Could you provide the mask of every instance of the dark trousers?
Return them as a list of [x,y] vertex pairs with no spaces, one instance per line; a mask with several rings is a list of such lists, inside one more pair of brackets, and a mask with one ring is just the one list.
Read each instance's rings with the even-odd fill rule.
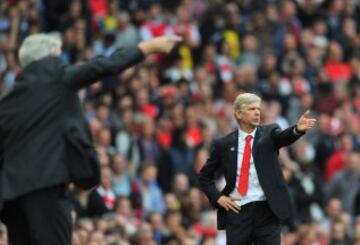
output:
[[280,245],[280,223],[277,217],[273,213],[265,200],[260,202],[253,202],[242,206],[238,214],[232,211],[227,211],[226,224],[226,236],[228,245],[249,245],[253,244],[258,245]]
[[72,222],[71,215],[71,205],[69,197],[67,196],[66,185],[59,185],[56,186],[36,191],[17,198],[15,199],[4,202],[2,211],[1,212],[1,221],[7,226],[8,232],[9,245],[50,245],[70,245],[71,243]]

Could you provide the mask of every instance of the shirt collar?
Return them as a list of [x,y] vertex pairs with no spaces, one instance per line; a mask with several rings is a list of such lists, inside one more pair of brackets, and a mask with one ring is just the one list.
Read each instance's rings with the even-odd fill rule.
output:
[[238,130],[239,136],[240,139],[245,140],[247,135],[252,135],[252,139],[254,139],[256,131],[257,131],[257,128],[254,129],[251,133],[247,133],[247,132],[241,130],[239,126]]

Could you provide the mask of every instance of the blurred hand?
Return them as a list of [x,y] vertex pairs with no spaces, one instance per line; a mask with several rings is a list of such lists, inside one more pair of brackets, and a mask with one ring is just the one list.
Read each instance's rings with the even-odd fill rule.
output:
[[313,128],[316,122],[316,119],[314,118],[309,118],[309,114],[310,112],[308,109],[300,118],[296,126],[296,130],[300,132],[304,132],[309,129]]
[[217,203],[227,211],[229,211],[229,209],[235,212],[235,213],[239,213],[239,212],[241,209],[241,207],[237,205],[234,201],[239,200],[241,199],[237,199],[230,197],[222,195],[217,201]]
[[145,55],[155,52],[159,52],[168,53],[173,49],[176,44],[182,41],[182,39],[180,36],[172,35],[170,36],[163,36],[157,37],[148,41],[144,41],[139,43],[139,47]]

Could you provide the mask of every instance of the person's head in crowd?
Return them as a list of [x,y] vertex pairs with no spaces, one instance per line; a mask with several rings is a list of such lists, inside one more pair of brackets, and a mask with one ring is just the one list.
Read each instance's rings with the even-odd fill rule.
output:
[[340,44],[334,40],[330,42],[328,47],[326,61],[329,62],[341,62],[343,59],[343,50]]
[[[265,14],[263,10],[258,10],[257,12],[256,10],[252,16],[252,19],[254,31],[262,31],[265,27],[266,29],[267,21],[266,23],[266,18]],[[257,43],[257,40],[256,41]]]
[[104,234],[100,231],[96,231],[92,233],[91,233],[89,237],[88,243],[86,244],[91,245],[106,245],[106,240]]
[[346,225],[342,222],[340,220],[336,220],[338,221],[333,222],[331,228],[331,233],[330,231],[331,236],[330,240],[331,239],[330,243],[334,244],[341,243],[341,241],[344,245],[347,240],[347,234]]
[[180,211],[174,210],[168,210],[165,214],[164,219],[165,217],[165,222],[170,231],[173,231],[177,229],[177,228],[182,226],[182,216]]
[[202,123],[201,130],[201,141],[202,139],[201,145],[206,148],[209,147],[211,146],[209,145],[213,142],[215,131],[216,133],[216,126],[214,123],[216,122],[213,122],[209,123]]
[[200,84],[201,83],[205,81],[206,81],[206,80],[208,76],[208,71],[207,73],[206,67],[199,67],[195,69],[194,77],[192,81],[193,82]]
[[313,108],[314,100],[314,96],[310,93],[305,93],[301,95],[299,99],[300,101],[300,105],[303,111],[310,110]]
[[133,215],[133,211],[130,200],[128,198],[124,197],[119,197],[116,202],[115,211],[118,216],[121,216],[126,218],[134,216]]
[[280,16],[279,14],[279,10],[275,4],[271,3],[270,3],[265,6],[264,14],[268,22],[276,22],[278,21]]
[[267,51],[263,56],[262,60],[261,69],[265,72],[269,74],[275,72],[277,68],[277,65],[278,61],[276,56],[273,52],[269,51]]
[[328,10],[332,16],[336,16],[341,14],[345,9],[345,1],[341,0],[331,0],[329,6]]
[[[200,84],[199,89],[199,93],[198,95],[200,100],[202,100],[204,102],[213,103],[214,99],[213,98],[214,93],[211,87],[211,84],[207,82],[204,82]],[[204,109],[206,109],[205,107]]]
[[239,8],[237,4],[233,2],[232,2],[225,5],[225,14],[227,22],[228,27],[232,28],[236,28],[240,21],[240,13]]
[[315,150],[313,146],[306,141],[304,140],[299,140],[296,145],[295,143],[292,148],[293,148],[295,156],[294,157],[296,161],[300,163],[300,167],[303,171],[307,171],[311,170],[312,164],[315,157]]
[[110,223],[108,219],[109,218],[105,216],[102,218],[98,219],[94,222],[96,222],[95,226],[96,224],[96,231],[100,231],[101,233],[105,234],[106,230],[110,227]]
[[124,11],[119,11],[117,15],[118,24],[118,28],[121,30],[125,30],[126,28],[130,23],[130,16],[128,12]]
[[281,4],[281,17],[283,21],[290,21],[295,17],[297,13],[297,9],[295,3],[289,0],[284,0]]
[[353,221],[350,213],[345,211],[343,211],[340,216],[340,221],[345,225],[345,229],[348,231],[352,228],[349,226],[351,226],[353,222]]
[[235,86],[240,88],[243,89],[253,89],[253,86],[256,84],[257,80],[257,76],[256,67],[252,64],[243,64],[243,65],[234,69],[234,82]]
[[140,167],[140,175],[142,182],[145,186],[149,185],[154,181],[156,180],[157,176],[157,169],[155,165],[153,163],[149,162],[144,162]]
[[305,53],[306,51],[305,58],[307,67],[309,67],[319,69],[322,63],[322,57],[324,50],[318,48],[312,45],[311,47],[306,48]]
[[121,175],[125,173],[126,173],[127,169],[128,163],[126,159],[123,155],[119,154],[115,154],[112,158],[111,166],[112,170],[115,175]]
[[146,223],[148,222],[143,222],[138,229],[138,230],[134,236],[131,240],[132,241],[131,244],[140,245],[156,245],[156,243],[153,239],[153,232],[150,224]]
[[188,128],[197,127],[198,125],[198,120],[199,122],[197,107],[195,106],[187,106],[185,109],[185,117],[186,125]]
[[156,128],[155,125],[154,119],[153,119],[149,117],[145,117],[142,123],[141,134],[142,138],[146,139],[150,139],[154,136]]
[[183,210],[189,215],[187,216],[193,220],[199,221],[200,216],[202,207],[202,195],[201,191],[197,188],[193,187],[188,190],[188,194],[185,201]]
[[348,152],[348,153],[352,151],[354,147],[353,142],[352,135],[347,133],[344,133],[339,136],[337,143],[337,149],[338,149],[344,152]]
[[133,104],[133,97],[132,97],[129,95],[124,95],[119,98],[117,102],[117,108],[116,108],[119,113],[120,113],[126,110],[132,109],[134,105]]
[[109,155],[110,154],[107,154],[106,150],[101,148],[97,148],[98,159],[100,167],[110,167],[111,159]]
[[[180,24],[184,24],[189,23],[190,20],[191,22],[191,16],[189,11],[187,10],[185,5],[179,5],[176,9],[176,14],[177,22]],[[183,33],[178,33],[181,34],[185,34]]]
[[73,232],[72,235],[72,245],[80,245],[84,244],[81,240],[78,233],[77,232]]
[[61,53],[61,44],[62,46],[61,40],[54,35],[41,33],[42,34],[34,34],[27,37],[22,43],[19,50],[19,59],[20,63],[23,68],[35,61],[51,56],[59,56]]
[[103,167],[101,168],[101,172],[100,185],[105,189],[111,189],[112,187],[112,182],[111,180],[112,176],[112,172],[110,168],[108,167]]
[[172,124],[170,118],[167,116],[163,116],[159,117],[156,124],[157,126],[156,130],[158,131],[165,132],[170,132],[172,128]]
[[96,118],[92,118],[89,122],[89,126],[90,132],[93,138],[95,138],[99,131],[102,127],[101,122]]
[[190,186],[189,180],[188,176],[184,173],[179,173],[175,175],[173,181],[173,186],[172,191],[181,199],[185,196],[186,196],[189,190]]
[[296,38],[294,34],[290,32],[289,32],[284,35],[283,43],[283,47],[284,53],[286,53],[295,52],[297,49],[297,45]]
[[274,71],[268,74],[268,78],[267,80],[270,92],[271,93],[277,94],[279,90],[280,74],[278,72]]
[[109,129],[105,128],[101,128],[98,132],[95,139],[97,145],[104,147],[106,147],[110,146],[111,140],[111,133]]
[[335,220],[340,218],[342,211],[342,203],[340,199],[336,198],[332,198],[328,200],[326,206],[326,211],[327,215],[330,220]]
[[184,99],[188,98],[190,94],[190,92],[189,81],[188,81],[185,79],[182,79],[178,80],[176,84],[178,89],[179,96]]
[[162,21],[162,8],[160,4],[155,1],[149,6],[149,10],[147,11],[148,17],[148,19],[152,20],[161,21]]
[[90,232],[86,230],[83,228],[77,228],[75,232],[73,234],[73,242],[76,244],[77,241],[79,243],[76,245],[80,245],[87,244],[87,242],[89,239],[90,234],[92,231]]
[[[323,37],[326,38],[326,35],[328,31],[328,27],[326,22],[327,21],[322,18],[319,18],[314,21],[312,26],[312,30],[315,36],[319,37]],[[326,44],[325,42],[324,44]]]
[[164,195],[164,199],[166,210],[171,210],[176,211],[174,210],[179,210],[181,205],[180,202],[175,194],[170,192],[171,193],[167,193]]
[[350,173],[358,175],[360,174],[360,153],[353,151],[352,151],[348,153],[346,157],[346,170]]
[[138,90],[135,95],[135,99],[137,107],[137,108],[141,110],[145,106],[149,103],[149,93],[147,89],[143,88],[143,89]]
[[68,12],[69,17],[73,19],[81,18],[82,16],[82,9],[83,7],[81,1],[71,1]]
[[141,80],[139,76],[137,75],[131,77],[128,85],[127,88],[131,94],[131,96],[134,96],[137,92],[138,91],[142,89],[143,89],[143,85]]
[[[202,62],[206,64],[206,63],[210,63],[214,62],[216,55],[216,47],[215,45],[210,43],[205,46],[204,49],[202,56]],[[212,70],[208,68],[207,68],[207,70]]]
[[132,110],[131,109],[127,109],[123,111],[122,111],[121,115],[122,125],[121,124],[122,129],[124,129],[130,131],[132,130],[134,121],[134,114]]
[[217,53],[221,55],[226,57],[230,57],[231,53],[231,46],[230,44],[226,39],[222,38],[222,39],[218,41],[217,46]]
[[346,37],[351,38],[356,38],[357,34],[357,24],[354,18],[348,17],[344,19],[342,23],[342,27],[341,29],[344,33]]
[[314,34],[312,30],[307,28],[305,29],[303,29],[301,39],[301,47],[306,50],[312,47],[313,46]]
[[96,115],[97,119],[101,122],[103,126],[106,126],[107,119],[108,121],[110,116],[110,111],[109,107],[105,104],[101,103],[102,104],[97,105],[96,110]]
[[249,35],[244,36],[242,43],[242,47],[244,52],[248,52],[255,53],[258,51],[258,42],[257,38],[253,35],[251,34],[247,34]]
[[152,229],[154,232],[159,231],[164,231],[166,230],[166,226],[165,226],[163,217],[160,213],[152,212],[154,213],[150,213],[148,217],[148,221],[152,228]]
[[276,121],[280,116],[281,118],[282,112],[282,108],[281,103],[277,100],[271,100],[266,103],[267,107],[266,109],[270,115],[271,119],[272,117],[273,121]]
[[90,233],[90,232],[94,231],[95,227],[93,221],[89,218],[79,218],[77,222],[77,226],[81,229],[82,229]]

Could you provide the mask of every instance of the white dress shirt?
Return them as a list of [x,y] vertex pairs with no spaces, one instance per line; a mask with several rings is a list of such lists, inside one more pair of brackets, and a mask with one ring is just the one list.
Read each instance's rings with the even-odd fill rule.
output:
[[[241,199],[240,201],[234,201],[237,205],[241,206],[251,202],[257,201],[261,201],[266,199],[262,188],[260,185],[253,158],[253,156],[251,153],[250,162],[249,175],[248,190],[246,195],[242,196],[238,191],[239,179],[241,168],[244,150],[246,141],[245,140],[246,136],[250,134],[245,132],[239,128],[238,145],[237,163],[236,182],[234,190],[229,195],[234,198]],[[253,147],[253,143],[256,131],[256,129],[249,135],[252,135],[251,144],[251,150]]]

